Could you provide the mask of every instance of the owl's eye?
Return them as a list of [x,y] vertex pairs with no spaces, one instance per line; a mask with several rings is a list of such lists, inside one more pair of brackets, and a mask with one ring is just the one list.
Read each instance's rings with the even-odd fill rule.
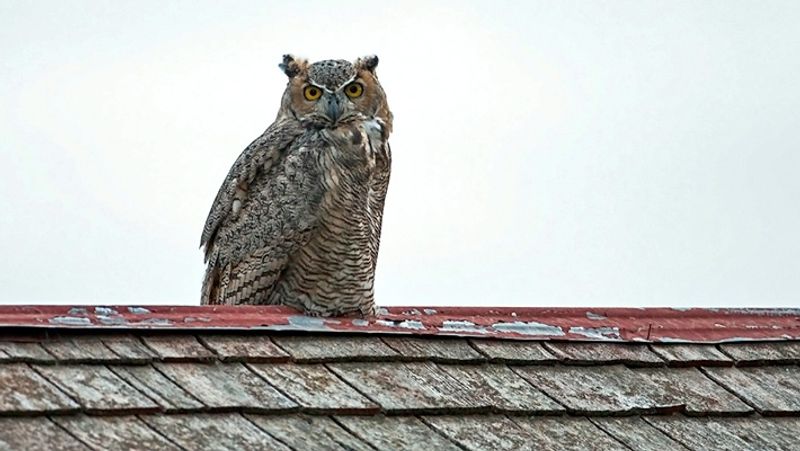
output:
[[307,100],[311,101],[315,101],[321,97],[322,93],[321,89],[314,86],[308,86],[304,88],[304,96]]
[[347,96],[351,98],[355,98],[360,97],[363,93],[363,86],[359,83],[355,82],[350,84],[345,88],[345,92]]

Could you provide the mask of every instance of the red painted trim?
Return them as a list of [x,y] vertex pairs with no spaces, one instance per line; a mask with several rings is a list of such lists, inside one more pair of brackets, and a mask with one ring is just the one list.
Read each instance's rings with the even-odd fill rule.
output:
[[539,308],[393,307],[383,310],[378,316],[365,319],[354,317],[322,318],[307,317],[290,308],[278,306],[118,306],[0,306],[0,331],[11,328],[37,328],[91,330],[96,329],[223,330],[284,330],[314,332],[412,334],[421,335],[490,337],[523,340],[563,340],[641,342],[714,342],[760,340],[800,340],[800,309],[707,309],[629,308]]

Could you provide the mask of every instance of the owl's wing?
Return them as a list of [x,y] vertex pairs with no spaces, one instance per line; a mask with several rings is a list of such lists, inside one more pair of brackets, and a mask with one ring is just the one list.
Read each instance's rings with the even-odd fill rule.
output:
[[303,131],[295,120],[282,120],[274,123],[258,138],[251,143],[240,155],[232,166],[218,192],[210,210],[204,226],[201,238],[200,247],[205,246],[204,262],[208,262],[215,237],[221,223],[231,215],[237,215],[242,203],[247,195],[247,190],[258,172],[266,173],[280,156],[281,151]]
[[[208,264],[202,290],[202,304],[226,303],[250,303],[271,288],[288,260],[291,250],[308,234],[308,230],[301,230],[295,218],[269,217],[274,212],[269,208],[273,206],[276,214],[285,211],[281,204],[298,200],[281,196],[271,199],[275,181],[265,180],[273,166],[282,164],[281,159],[285,150],[302,132],[300,125],[294,120],[277,121],[242,152],[231,168],[218,192],[205,224],[201,238],[201,246],[205,246],[205,260]],[[252,186],[260,187],[261,191],[255,189],[251,190]]]

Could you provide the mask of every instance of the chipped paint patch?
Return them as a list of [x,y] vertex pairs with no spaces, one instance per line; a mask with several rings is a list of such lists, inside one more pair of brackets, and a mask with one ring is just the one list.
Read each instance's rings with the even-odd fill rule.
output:
[[109,307],[105,307],[99,306],[94,308],[95,314],[98,315],[110,316],[111,315],[116,315],[120,314],[114,309]]
[[569,329],[569,333],[583,336],[591,339],[604,340],[621,340],[620,332],[618,327],[600,327],[594,328],[582,327],[572,327]]
[[406,315],[411,316],[411,315],[415,316],[419,316],[421,313],[419,310],[415,309],[410,309],[412,310],[407,310],[402,312],[403,315]]
[[437,314],[437,310],[428,308],[426,308],[422,310],[425,315],[435,315]]
[[443,332],[467,332],[481,334],[487,334],[488,332],[484,326],[478,326],[474,323],[470,321],[460,320],[446,320],[442,322],[442,327],[439,329]]
[[376,320],[375,324],[381,325],[387,327],[394,327],[406,329],[417,330],[424,330],[425,328],[424,324],[420,321],[416,320],[404,320],[400,321],[382,320]]
[[359,327],[366,327],[370,325],[369,321],[362,319],[353,319],[351,322],[352,325]]
[[590,311],[586,311],[586,318],[592,320],[604,320],[608,319],[607,317],[601,314],[594,313]]
[[389,313],[388,309],[384,308],[378,308],[376,312],[377,315],[386,316],[384,315],[389,315]]
[[723,310],[727,313],[766,316],[796,316],[800,317],[800,308],[732,308]]
[[149,318],[144,320],[136,322],[134,323],[136,324],[152,326],[173,326],[173,322],[167,319],[163,318]]
[[111,316],[102,315],[97,317],[98,322],[104,325],[111,325],[116,326],[127,325],[128,323],[126,319],[120,316],[115,316],[113,317]]
[[129,306],[131,307],[127,307],[128,312],[134,314],[149,314],[152,312],[151,311],[145,308],[136,306]]
[[73,307],[69,309],[68,314],[69,315],[88,315],[89,313],[87,309],[82,307]]
[[302,315],[293,315],[288,317],[288,322],[289,326],[303,330],[305,329],[314,330],[330,330],[330,325],[335,324],[341,324],[341,321],[328,318],[315,317]]
[[210,318],[206,317],[185,317],[183,321],[186,323],[197,322],[210,322],[211,320]]
[[90,319],[85,317],[65,316],[60,316],[49,319],[49,323],[56,325],[73,326],[88,326],[92,324]]
[[493,329],[499,332],[508,333],[508,332],[531,336],[564,336],[565,334],[562,328],[560,327],[533,321],[528,322],[517,321],[513,322],[496,323],[492,325]]

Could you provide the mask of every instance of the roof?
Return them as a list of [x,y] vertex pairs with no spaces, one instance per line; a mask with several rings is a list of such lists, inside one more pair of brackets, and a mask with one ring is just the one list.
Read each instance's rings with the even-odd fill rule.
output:
[[[794,311],[623,310],[537,310],[471,309],[391,309],[373,320],[307,318],[280,307],[239,308],[184,307],[0,307],[0,450],[146,449],[403,450],[719,449],[762,450],[795,448],[800,424],[800,316]],[[598,333],[574,334],[569,329],[597,323]],[[556,329],[527,329],[534,322]]]

